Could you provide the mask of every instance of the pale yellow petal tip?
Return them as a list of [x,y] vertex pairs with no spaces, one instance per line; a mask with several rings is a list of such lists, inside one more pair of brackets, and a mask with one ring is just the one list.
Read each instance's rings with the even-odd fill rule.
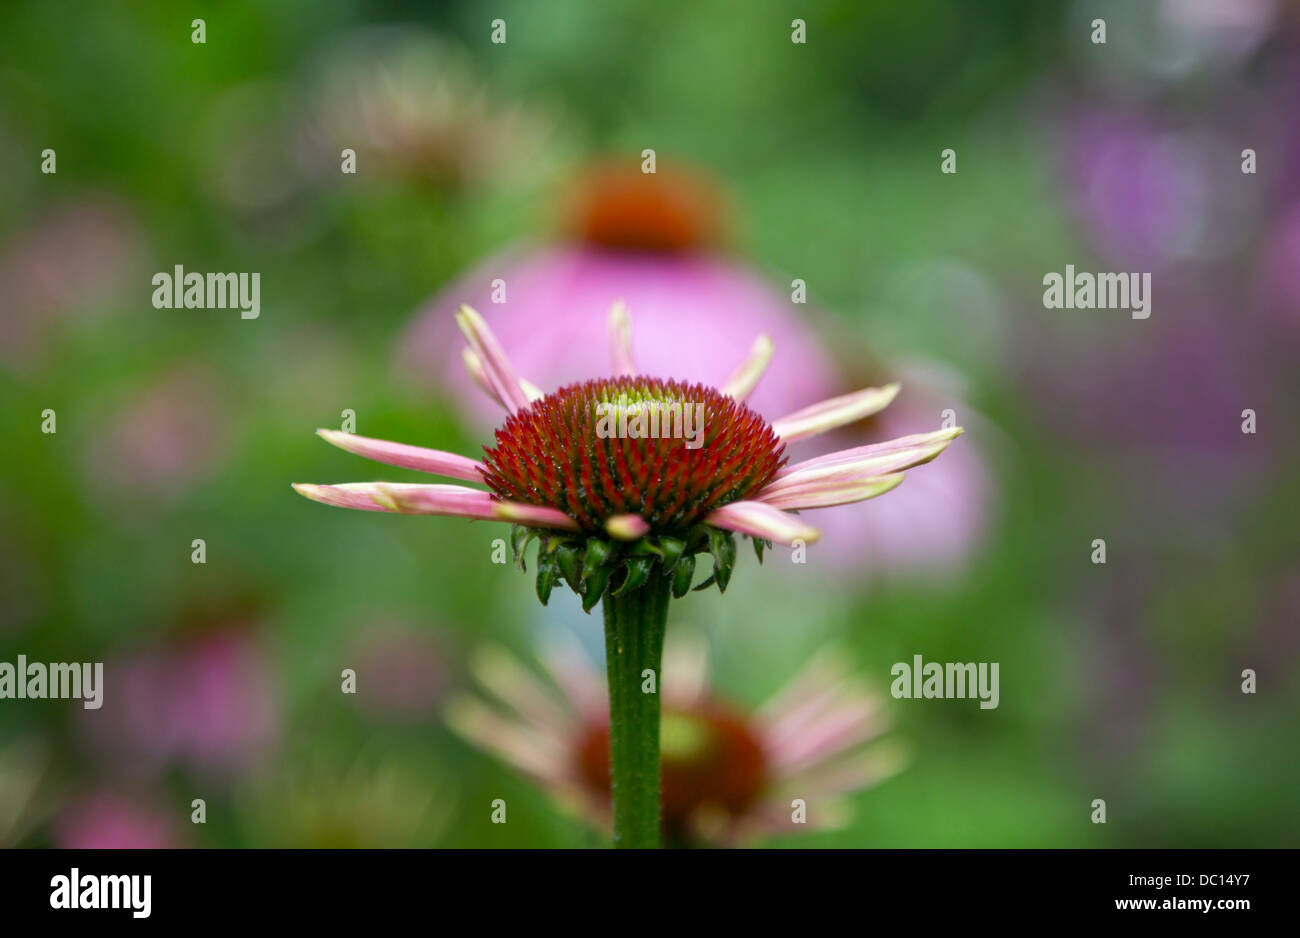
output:
[[803,534],[800,539],[806,544],[810,544],[817,543],[822,537],[820,530],[815,528],[808,528]]
[[605,521],[605,529],[613,537],[620,540],[631,541],[643,537],[649,530],[649,525],[644,519],[637,515],[620,515],[611,517]]
[[503,502],[494,502],[491,506],[492,513],[495,518],[502,521],[515,522],[520,521],[521,513],[512,504]]

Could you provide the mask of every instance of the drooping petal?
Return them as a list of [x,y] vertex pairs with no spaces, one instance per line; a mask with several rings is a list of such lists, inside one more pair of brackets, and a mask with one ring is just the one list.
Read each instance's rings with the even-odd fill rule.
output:
[[789,443],[817,435],[875,414],[886,407],[900,391],[900,384],[892,383],[882,387],[865,389],[818,403],[773,422],[772,429],[784,442]]
[[608,697],[603,677],[597,670],[578,640],[568,631],[559,631],[549,634],[543,639],[539,657],[553,683],[565,696],[574,711],[586,719],[598,719],[608,713]]
[[[884,442],[856,447],[831,453],[787,466],[778,471],[776,484],[793,480],[797,477],[802,481],[809,480],[826,467],[842,468],[851,465],[867,468],[877,465],[891,467],[868,473],[874,475],[910,468],[932,459],[963,431],[959,426],[926,433],[908,435]],[[893,464],[893,457],[908,459],[919,458],[918,462]]]
[[675,710],[684,711],[701,706],[709,696],[709,654],[707,641],[696,632],[674,632],[675,637],[666,644],[663,653],[661,673],[671,676],[671,680],[663,684],[662,690],[665,706],[671,705]]
[[760,334],[755,340],[747,357],[720,389],[723,394],[727,394],[737,401],[742,401],[754,390],[771,360],[774,350],[774,342],[765,334]]
[[879,701],[868,695],[846,694],[847,699],[818,716],[799,736],[787,739],[780,745],[769,749],[769,756],[784,774],[807,770],[831,760],[845,752],[880,735],[885,726],[879,715]]
[[510,718],[468,696],[452,699],[444,710],[444,718],[451,729],[472,743],[496,754],[512,765],[530,775],[553,784],[563,782],[568,776],[567,754],[564,746],[554,739],[542,735],[533,727]]
[[483,317],[469,306],[462,306],[456,316],[457,323],[481,364],[484,377],[496,396],[512,414],[528,405],[529,401],[508,359]]
[[642,537],[650,531],[650,526],[641,516],[634,514],[613,515],[605,521],[605,529],[613,537],[620,540],[631,541]]
[[894,489],[904,480],[903,472],[847,482],[832,479],[808,482],[777,491],[769,495],[759,495],[760,503],[776,508],[790,510],[799,510],[828,507],[852,503],[876,497]]
[[293,485],[296,491],[313,500],[340,507],[407,514],[462,517],[473,520],[508,521],[531,526],[575,530],[577,526],[573,519],[555,509],[496,499],[491,493],[458,485],[430,484],[406,484],[374,482],[333,485]]
[[[489,382],[481,360],[475,352],[468,347],[462,347],[461,352],[462,360],[467,372],[477,387],[505,409],[509,409],[496,393]],[[530,402],[545,396],[541,389],[523,377],[519,377],[518,382]]]
[[724,506],[710,513],[704,520],[706,524],[788,545],[798,540],[811,544],[820,538],[819,532],[793,515],[767,504],[754,501],[739,501]]
[[576,522],[556,509],[497,499],[490,493],[458,486],[442,485],[403,485],[384,483],[373,483],[374,497],[384,499],[393,506],[393,510],[404,513],[459,516],[479,520],[507,521],[526,525],[577,530]]
[[575,531],[579,530],[579,525],[573,518],[558,509],[542,506],[536,506],[514,501],[504,500],[495,503],[494,513],[495,519],[530,526]]
[[612,360],[615,374],[622,376],[632,376],[637,373],[631,352],[631,322],[626,306],[622,300],[618,300],[610,308],[608,321]]
[[374,483],[353,483],[334,485],[301,484],[295,483],[292,488],[301,495],[311,500],[337,507],[371,511],[393,511],[394,509],[374,500],[372,493],[374,489]]
[[935,459],[961,430],[941,430],[935,434],[917,435],[903,440],[931,440],[915,445],[897,445],[904,442],[900,440],[835,453],[797,464],[792,471],[784,470],[756,496],[756,500],[769,501],[781,493],[787,493],[812,485],[846,484],[866,481],[916,467]]
[[489,645],[476,653],[470,664],[471,673],[481,685],[514,710],[523,721],[532,725],[553,738],[562,740],[580,729],[576,724],[576,715],[557,700],[557,695],[510,653],[500,646]]
[[405,444],[369,438],[346,432],[319,428],[316,433],[326,441],[344,450],[382,463],[472,482],[482,482],[481,464],[469,458],[452,453]]

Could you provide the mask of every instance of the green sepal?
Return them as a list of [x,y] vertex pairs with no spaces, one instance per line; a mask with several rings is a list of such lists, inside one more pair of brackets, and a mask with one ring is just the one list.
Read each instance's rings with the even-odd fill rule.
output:
[[610,567],[600,566],[585,574],[583,581],[582,605],[585,612],[590,612],[599,601],[604,592],[609,580],[612,571]]
[[517,570],[521,572],[526,572],[525,554],[529,541],[538,534],[537,529],[523,525],[513,525],[511,532],[511,543],[513,559]]
[[677,563],[672,573],[673,579],[671,589],[673,598],[680,598],[690,591],[695,571],[695,555],[684,555]]
[[763,561],[763,557],[764,549],[767,543],[763,538],[751,538],[752,544],[759,563],[761,565]]
[[626,574],[623,582],[610,594],[617,596],[636,589],[643,585],[649,578],[655,563],[654,558],[642,557],[634,557],[627,560],[624,567]]
[[707,578],[692,589],[695,591],[701,591],[710,587],[716,582],[716,572],[710,573]]
[[678,539],[669,537],[658,538],[660,554],[663,560],[665,574],[672,571],[684,553],[686,546],[684,542]]
[[720,592],[724,592],[729,582],[732,570],[736,557],[736,548],[733,536],[728,532],[712,527],[709,531],[709,549],[714,558],[714,575]]
[[572,544],[564,544],[556,549],[555,558],[560,571],[571,588],[576,592],[580,591],[581,579],[581,569],[577,550]]
[[537,570],[536,589],[537,595],[542,605],[546,606],[556,580],[558,568],[554,554],[550,550],[539,549],[537,561],[538,571]]
[[610,544],[598,538],[591,538],[587,540],[583,567],[581,578],[584,582],[590,579],[595,571],[605,565],[612,551]]

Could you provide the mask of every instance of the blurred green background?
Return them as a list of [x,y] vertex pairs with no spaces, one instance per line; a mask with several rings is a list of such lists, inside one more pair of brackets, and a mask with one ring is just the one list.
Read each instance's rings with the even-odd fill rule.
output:
[[[0,842],[15,844],[598,846],[605,838],[443,725],[441,704],[473,688],[467,663],[490,641],[530,660],[540,633],[567,628],[598,656],[600,624],[569,605],[536,606],[530,578],[487,561],[498,527],[327,510],[294,496],[288,483],[403,476],[327,448],[312,433],[354,410],[359,433],[473,454],[487,436],[454,393],[413,380],[395,362],[419,308],[464,271],[509,245],[553,236],[556,195],[595,157],[638,163],[643,147],[714,177],[735,211],[727,253],[775,284],[805,278],[813,301],[788,313],[889,361],[924,360],[961,379],[962,421],[985,477],[941,572],[920,561],[882,577],[848,563],[820,582],[772,575],[745,554],[727,596],[692,594],[673,615],[709,638],[715,686],[739,707],[757,705],[828,641],[883,695],[894,661],[1000,661],[1001,707],[987,712],[968,700],[889,701],[890,738],[911,754],[902,772],[852,797],[852,819],[839,831],[764,840],[773,846],[999,847],[1296,846],[1300,829],[1300,564],[1297,555],[1296,351],[1300,346],[1300,183],[1284,174],[1300,155],[1296,9],[1283,3],[787,2],[665,4],[292,2],[62,4],[18,1],[0,8],[0,341],[0,480],[0,660],[106,661],[114,723],[69,701],[0,701]],[[1070,262],[1088,270],[1155,270],[1154,316],[1042,308],[1042,276]],[[177,264],[196,271],[260,271],[262,312],[153,309],[150,277]],[[359,173],[338,172],[339,139],[359,141]],[[383,72],[394,45],[434,67]],[[341,669],[358,669],[359,694],[340,694]],[[489,822],[494,798],[510,803],[508,824]],[[192,798],[206,799],[207,823],[190,824]],[[1093,18],[1107,18],[1107,43],[1090,42]],[[1245,668],[1258,671],[1259,693],[1240,693]],[[957,151],[957,174],[940,173],[942,149]],[[1091,563],[1094,538],[1107,539],[1107,564]],[[1240,171],[1245,147],[1258,152],[1258,173]],[[1257,411],[1258,433],[1239,431],[1245,408]],[[40,173],[43,149],[57,152],[57,173]],[[1090,822],[1095,798],[1107,801],[1107,824]],[[793,19],[807,21],[807,43],[791,43]],[[207,42],[192,43],[190,19],[202,16]],[[206,564],[191,563],[192,539],[206,541]],[[496,17],[508,24],[505,44],[489,41]],[[45,409],[56,411],[57,434],[40,432]]]

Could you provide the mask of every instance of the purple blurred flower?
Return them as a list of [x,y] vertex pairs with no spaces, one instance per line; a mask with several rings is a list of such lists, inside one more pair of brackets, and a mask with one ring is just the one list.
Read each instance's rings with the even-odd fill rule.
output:
[[1231,185],[1233,171],[1240,177],[1241,145],[1203,121],[1188,129],[1167,117],[1128,106],[1068,108],[1069,122],[1062,141],[1066,189],[1071,195],[1074,211],[1092,237],[1094,248],[1127,270],[1154,270],[1181,262],[1210,260],[1239,249],[1262,205],[1257,186]]
[[91,746],[126,769],[153,771],[178,763],[211,777],[228,778],[249,772],[265,759],[278,736],[277,706],[271,670],[259,641],[245,626],[230,625],[143,651],[105,667],[105,681],[108,687],[101,710],[85,710],[81,726]]
[[1300,201],[1288,206],[1267,237],[1258,267],[1258,285],[1263,308],[1271,317],[1271,324],[1278,327],[1292,339],[1300,335]]
[[163,810],[145,804],[140,800],[102,789],[86,795],[67,806],[55,822],[53,834],[55,846],[65,849],[161,849],[174,848],[182,845],[175,820],[179,807]]

